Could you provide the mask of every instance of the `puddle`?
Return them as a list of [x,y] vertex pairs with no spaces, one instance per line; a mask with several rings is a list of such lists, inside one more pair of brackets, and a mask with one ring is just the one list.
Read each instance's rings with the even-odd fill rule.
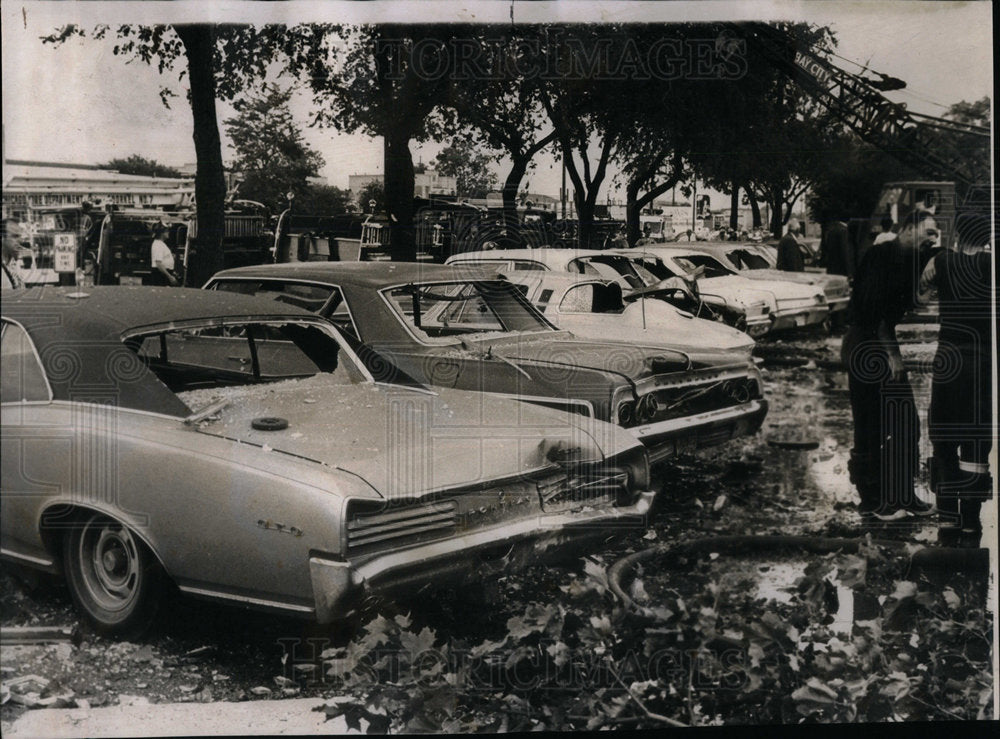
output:
[[793,561],[771,562],[758,565],[756,569],[757,584],[754,596],[755,600],[774,601],[780,604],[788,604],[792,602],[795,591],[795,583],[803,574],[808,562],[804,560],[791,560]]

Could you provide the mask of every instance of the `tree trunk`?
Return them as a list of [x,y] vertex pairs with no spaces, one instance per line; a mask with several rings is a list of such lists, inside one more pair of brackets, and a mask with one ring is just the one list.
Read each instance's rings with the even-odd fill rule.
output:
[[519,222],[517,212],[517,195],[521,181],[526,173],[531,157],[512,157],[512,166],[505,180],[502,191],[503,203],[503,218],[506,235],[511,244],[511,248],[516,248],[522,244]]
[[783,198],[780,190],[770,192],[769,204],[771,211],[771,218],[770,229],[774,238],[782,238],[783,222]]
[[414,207],[414,169],[409,145],[410,133],[397,127],[385,132],[384,140],[385,200],[389,224],[389,249],[392,261],[416,261],[416,237],[413,223]]
[[641,207],[638,202],[638,193],[639,185],[636,183],[629,182],[626,188],[626,232],[628,244],[633,247],[641,236],[640,217]]
[[207,24],[175,25],[175,30],[184,45],[188,66],[191,106],[193,117],[193,133],[197,162],[195,182],[195,195],[197,206],[197,236],[185,276],[185,284],[198,287],[223,267],[223,254],[222,243],[225,227],[225,205],[226,189],[216,108],[216,92],[213,57],[215,40],[214,27]]
[[577,247],[582,249],[595,248],[601,248],[602,245],[592,245],[591,241],[593,229],[594,209],[595,202],[591,202],[591,197],[585,197],[578,191],[575,195],[575,201],[577,213],[578,234]]
[[752,227],[755,229],[759,229],[762,225],[762,216],[759,204],[753,191],[747,186],[745,184],[743,188],[746,193],[749,205],[751,209],[752,217]]
[[739,195],[740,187],[737,181],[733,181],[732,185],[731,200],[731,210],[729,227],[733,230],[737,230],[739,226]]

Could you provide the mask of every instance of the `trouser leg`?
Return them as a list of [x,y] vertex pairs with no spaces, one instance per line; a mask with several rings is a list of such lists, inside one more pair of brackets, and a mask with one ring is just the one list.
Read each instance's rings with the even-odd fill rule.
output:
[[861,499],[861,511],[875,511],[881,507],[880,479],[881,459],[881,437],[879,432],[880,420],[878,383],[865,381],[852,374],[849,377],[849,391],[853,422],[853,445],[848,465],[850,480],[855,486]]
[[895,382],[886,382],[880,387],[881,416],[879,420],[881,440],[881,483],[883,503],[890,509],[907,508],[915,503],[914,478],[919,465],[919,449],[920,427],[913,391],[908,379],[904,376],[902,380]]

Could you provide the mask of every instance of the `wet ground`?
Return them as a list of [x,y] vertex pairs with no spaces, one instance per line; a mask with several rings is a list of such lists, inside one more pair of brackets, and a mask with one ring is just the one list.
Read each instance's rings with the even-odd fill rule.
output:
[[[5,729],[33,700],[62,696],[54,705],[97,706],[144,698],[151,702],[259,700],[327,694],[323,681],[312,680],[315,657],[328,645],[342,643],[348,635],[290,620],[181,598],[174,599],[152,633],[138,643],[115,643],[90,635],[77,619],[65,588],[45,581],[25,585],[9,567],[0,573],[0,622],[5,626],[66,626],[73,629],[72,639],[48,645],[4,646],[0,655],[4,684],[29,675],[41,678],[10,700],[5,692],[2,716]],[[763,429],[755,436],[671,461],[656,473],[664,489],[647,532],[635,532],[604,551],[593,553],[592,560],[606,565],[627,552],[659,543],[723,534],[812,534],[853,537],[863,534],[846,468],[852,431],[845,375],[836,368],[840,338],[806,334],[761,344],[770,410]],[[501,638],[512,616],[523,613],[527,603],[568,599],[574,575],[586,566],[582,559],[570,568],[540,567],[503,579],[480,592],[445,593],[409,603],[385,604],[381,611],[389,616],[409,612],[417,626],[428,625],[442,638],[475,641]],[[731,580],[742,590],[765,593],[778,604],[809,562],[792,558],[781,561],[748,561]],[[920,406],[927,410],[934,326],[903,326],[900,335]],[[935,539],[934,523],[897,525],[876,532],[877,536],[927,543]],[[930,452],[925,440],[923,457]]]

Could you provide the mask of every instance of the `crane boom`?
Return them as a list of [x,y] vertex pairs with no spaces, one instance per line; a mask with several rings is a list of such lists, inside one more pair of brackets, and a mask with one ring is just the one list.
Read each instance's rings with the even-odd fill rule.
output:
[[[757,39],[761,51],[769,61],[786,74],[810,96],[834,115],[861,138],[908,165],[933,177],[954,180],[965,188],[973,185],[976,179],[960,146],[961,137],[990,138],[990,129],[910,112],[903,104],[893,102],[882,94],[882,90],[900,89],[906,82],[882,75],[883,80],[872,80],[847,72],[811,49],[797,48],[792,55],[791,38],[778,29],[764,24],[742,26],[742,30]],[[958,135],[958,139],[933,135],[935,130]]]

